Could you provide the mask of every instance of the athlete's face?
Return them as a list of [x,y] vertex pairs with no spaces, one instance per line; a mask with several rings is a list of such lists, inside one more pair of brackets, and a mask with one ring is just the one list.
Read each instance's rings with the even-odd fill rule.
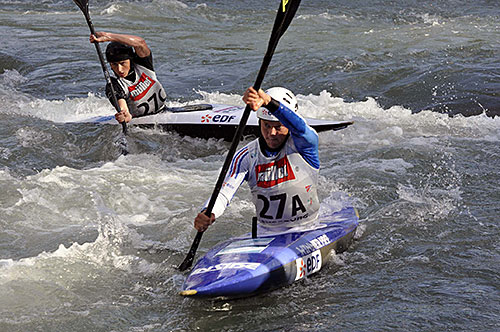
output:
[[113,70],[117,76],[123,78],[129,75],[131,63],[129,59],[128,59],[117,62],[111,62],[110,65]]
[[269,148],[274,149],[280,147],[285,141],[289,132],[288,128],[283,125],[278,121],[274,121],[260,120],[260,125],[261,133],[265,141]]

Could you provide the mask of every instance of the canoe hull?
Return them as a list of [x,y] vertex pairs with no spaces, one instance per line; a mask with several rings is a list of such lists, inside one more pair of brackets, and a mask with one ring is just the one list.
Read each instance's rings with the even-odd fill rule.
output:
[[318,225],[322,228],[305,231],[295,231],[282,234],[276,234],[264,235],[252,238],[250,234],[240,237],[230,239],[217,245],[198,261],[185,281],[180,295],[196,297],[211,297],[234,298],[254,295],[296,282],[319,271],[326,262],[329,254],[333,250],[337,253],[345,252],[353,238],[359,221],[356,210],[352,207],[344,207],[340,211],[321,216]]

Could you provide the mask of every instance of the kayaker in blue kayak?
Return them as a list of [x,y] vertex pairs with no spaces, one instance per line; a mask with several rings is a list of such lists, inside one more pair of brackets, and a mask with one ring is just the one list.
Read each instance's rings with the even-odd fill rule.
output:
[[320,206],[317,193],[318,177],[320,164],[318,150],[318,136],[315,130],[311,128],[297,112],[298,106],[297,100],[293,93],[284,88],[278,87],[257,91],[251,87],[243,95],[244,102],[257,112],[261,134],[259,138],[251,142],[235,153],[230,167],[213,209],[211,219],[202,212],[195,217],[194,226],[198,231],[204,231],[222,214],[243,181],[248,181],[260,226],[269,229],[280,229],[306,225],[313,222],[317,217]]
[[[111,42],[107,45],[106,52],[106,58],[116,76],[111,78],[118,102],[121,111],[116,113],[115,117],[118,122],[129,121],[133,118],[156,113],[162,110],[166,97],[166,93],[162,85],[158,80],[154,71],[152,54],[150,49],[143,38],[132,35],[121,34],[106,32],[96,32],[96,35],[90,35],[90,42]],[[108,84],[106,87],[106,94],[112,103],[111,90]]]

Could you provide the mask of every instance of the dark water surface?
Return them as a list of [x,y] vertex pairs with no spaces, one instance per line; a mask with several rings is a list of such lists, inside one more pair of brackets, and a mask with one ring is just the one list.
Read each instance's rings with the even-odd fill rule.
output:
[[[349,129],[320,134],[320,199],[328,200],[334,191],[350,192],[362,218],[353,246],[344,254],[332,256],[321,272],[300,283],[264,295],[231,302],[185,299],[177,294],[186,275],[173,268],[185,257],[193,238],[192,219],[212,191],[229,144],[216,140],[193,139],[154,130],[129,129],[130,154],[123,157],[114,142],[121,138],[119,127],[70,123],[93,116],[114,113],[103,94],[104,78],[82,14],[71,0],[46,0],[42,1],[0,0],[0,31],[3,37],[0,52],[0,243],[0,331],[408,331],[500,331],[499,248],[500,157],[499,40],[499,1],[304,1],[286,34],[281,40],[262,86],[284,85],[298,94],[300,113],[308,117],[356,121]],[[153,50],[156,72],[168,92],[170,105],[205,102],[241,105],[241,92],[255,80],[269,37],[278,2],[226,1],[129,1],[91,0],[91,15],[97,29],[143,36]],[[242,187],[223,217],[204,236],[198,252],[199,256],[221,240],[247,232],[253,211],[248,190]]]

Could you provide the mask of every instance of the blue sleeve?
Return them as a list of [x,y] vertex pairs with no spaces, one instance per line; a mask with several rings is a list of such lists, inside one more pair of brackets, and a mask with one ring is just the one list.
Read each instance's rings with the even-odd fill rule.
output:
[[307,124],[303,118],[297,113],[292,111],[279,102],[279,107],[273,107],[273,101],[268,105],[271,113],[278,118],[283,125],[289,129],[291,136],[298,151],[305,161],[313,167],[319,169],[320,165],[318,148],[319,140],[317,132]]

